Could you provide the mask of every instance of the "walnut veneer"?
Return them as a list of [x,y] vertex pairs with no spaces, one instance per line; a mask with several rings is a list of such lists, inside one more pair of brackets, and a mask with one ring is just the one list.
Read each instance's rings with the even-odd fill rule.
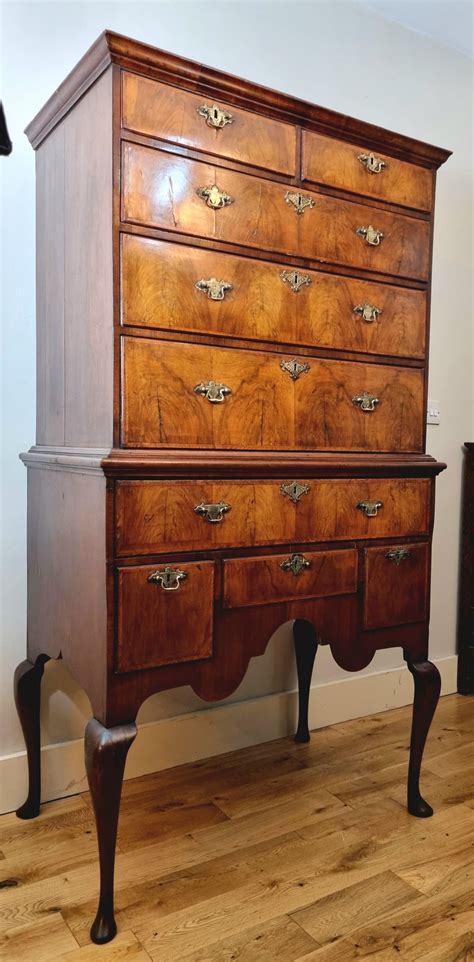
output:
[[300,707],[297,740],[308,740],[308,701],[317,644],[329,644],[337,663],[349,671],[364,668],[379,648],[400,646],[416,683],[408,788],[408,810],[419,817],[433,813],[419,793],[420,758],[439,693],[439,675],[428,659],[430,560],[435,476],[445,467],[425,454],[428,323],[435,174],[448,152],[283,95],[107,32],[92,47],[26,130],[37,153],[38,314],[37,443],[23,458],[28,467],[28,658],[16,671],[15,694],[28,748],[30,791],[19,817],[33,817],[39,812],[39,691],[45,660],[62,656],[92,702],[94,717],[86,731],[86,764],[98,828],[101,876],[100,907],[90,935],[98,943],[114,938],[113,871],[121,782],[140,704],[152,693],[187,684],[212,701],[231,694],[279,624],[293,618]]

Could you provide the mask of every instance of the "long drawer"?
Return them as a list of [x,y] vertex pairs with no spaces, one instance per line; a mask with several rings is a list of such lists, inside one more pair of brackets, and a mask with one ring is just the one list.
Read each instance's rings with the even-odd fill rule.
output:
[[389,355],[422,358],[425,350],[426,294],[415,290],[314,271],[285,267],[279,264],[123,233],[121,240],[121,320],[125,325],[204,333],[255,340],[263,340]]
[[196,94],[124,71],[122,85],[122,120],[125,127],[143,134],[191,147],[219,156],[285,174],[294,175],[296,167],[296,130],[292,125],[266,118],[245,110]]
[[122,217],[124,221],[279,252],[406,277],[427,279],[429,270],[429,250],[430,224],[425,220],[400,214],[396,214],[309,191],[303,193],[293,186],[288,186],[130,143],[124,143],[122,163]]
[[430,481],[426,479],[342,479],[300,480],[291,478],[271,481],[227,480],[219,481],[119,481],[116,485],[115,502],[116,536],[115,552],[118,557],[181,551],[276,544],[400,537],[428,534],[430,525]]
[[388,451],[421,451],[423,441],[423,372],[416,369],[320,359],[309,357],[210,347],[144,338],[123,337],[123,407],[122,442],[127,447],[164,448],[168,447],[197,448],[289,450]]

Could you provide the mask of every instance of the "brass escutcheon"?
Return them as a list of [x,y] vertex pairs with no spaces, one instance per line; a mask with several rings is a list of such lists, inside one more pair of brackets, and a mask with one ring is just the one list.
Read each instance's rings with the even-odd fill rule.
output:
[[162,570],[158,570],[152,573],[147,579],[148,582],[159,585],[162,589],[167,591],[179,589],[181,581],[187,578],[187,574],[178,568],[174,569],[167,566]]
[[302,495],[310,492],[310,486],[306,484],[301,484],[296,481],[285,484],[282,484],[280,489],[282,493],[290,498],[293,503],[298,503]]
[[302,364],[295,359],[289,361],[282,361],[280,364],[281,369],[289,373],[291,379],[296,381],[302,373],[307,373],[310,369],[310,365],[306,363]]
[[224,502],[220,502],[216,503],[201,503],[193,508],[195,513],[205,518],[209,523],[218,523],[223,521],[223,516],[231,510],[231,505]]
[[307,275],[296,270],[291,271],[287,270],[283,270],[280,274],[281,279],[288,284],[292,291],[296,293],[300,291],[302,287],[311,284],[311,278]]
[[206,201],[207,206],[215,210],[220,209],[233,203],[234,201],[232,196],[220,190],[218,186],[215,184],[210,186],[197,188],[196,192],[202,199]]
[[280,566],[282,570],[291,572],[295,576],[300,575],[304,569],[309,568],[311,564],[310,560],[306,559],[303,554],[292,554],[289,558],[280,563]]
[[210,403],[222,403],[225,401],[226,397],[232,394],[231,388],[224,384],[211,380],[206,383],[201,382],[193,388],[193,392],[198,395],[205,397]]
[[366,243],[371,246],[378,246],[383,239],[385,235],[381,231],[375,228],[371,224],[366,227],[358,227],[355,232],[361,237],[365,239]]
[[315,201],[311,198],[299,192],[293,192],[287,191],[285,194],[285,199],[286,203],[294,208],[295,212],[299,215],[303,214],[306,208],[313,208],[315,205]]
[[388,560],[394,563],[398,566],[406,559],[410,556],[410,549],[403,547],[397,547],[388,551],[385,556]]
[[233,123],[233,115],[227,111],[223,110],[217,105],[215,103],[210,106],[204,104],[196,109],[198,114],[206,119],[206,123],[213,128],[221,129],[227,124]]
[[379,402],[379,398],[370,394],[364,391],[362,394],[353,397],[352,401],[355,405],[359,407],[361,411],[366,412],[373,412]]
[[373,517],[377,516],[378,510],[383,507],[383,502],[380,501],[364,500],[357,503],[356,507],[365,513],[367,517]]
[[367,323],[371,323],[377,320],[379,316],[383,313],[383,310],[379,308],[368,303],[364,303],[353,307],[353,312],[357,314]]
[[233,289],[232,283],[212,277],[208,279],[201,279],[195,282],[195,286],[198,290],[207,293],[208,298],[212,300],[224,300],[225,294]]
[[376,174],[381,173],[383,169],[387,166],[386,162],[372,153],[360,154],[357,158],[369,173]]

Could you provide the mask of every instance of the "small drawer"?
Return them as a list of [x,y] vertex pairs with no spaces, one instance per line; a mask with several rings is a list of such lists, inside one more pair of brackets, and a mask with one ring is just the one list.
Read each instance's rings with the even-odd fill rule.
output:
[[214,562],[203,562],[194,563],[165,563],[134,567],[122,567],[117,570],[118,605],[116,669],[119,673],[211,658],[213,651]]
[[314,346],[394,356],[423,358],[425,352],[426,292],[305,269],[286,267],[280,264],[123,233],[121,239],[121,321],[125,325],[172,331],[187,331],[230,337]]
[[364,598],[363,623],[365,629],[375,629],[422,621],[427,618],[428,610],[430,563],[429,544],[417,544],[399,545],[395,544],[390,546],[369,548],[365,550],[364,565]]
[[355,593],[357,589],[357,551],[353,549],[321,552],[301,552],[255,558],[232,559],[224,562],[224,607],[233,608]]
[[262,480],[118,481],[115,488],[116,552],[119,557],[163,553],[171,551],[189,551],[262,545],[418,536],[428,534],[430,521],[430,479],[290,479]]
[[296,130],[292,125],[269,119],[203,95],[193,93],[124,71],[122,93],[122,122],[124,127],[148,136],[190,147],[221,157],[234,159],[243,163],[293,176],[296,168]]
[[433,171],[371,150],[362,146],[357,146],[339,141],[308,131],[303,131],[302,178],[313,183],[330,186],[424,211],[430,211],[433,204]]
[[346,265],[405,278],[428,279],[431,227],[426,220],[364,205],[279,183],[167,153],[161,150],[124,142],[122,162],[122,217],[124,221],[269,251],[276,251],[316,260],[321,264]]

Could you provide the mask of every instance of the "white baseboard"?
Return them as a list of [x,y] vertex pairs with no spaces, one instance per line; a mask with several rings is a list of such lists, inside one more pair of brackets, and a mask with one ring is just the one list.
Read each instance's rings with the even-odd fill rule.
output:
[[[296,691],[273,694],[241,702],[214,707],[200,711],[141,725],[135,742],[128,756],[125,778],[131,778],[286,736],[295,730],[297,703]],[[356,674],[335,682],[313,686],[310,701],[310,729],[316,729],[372,713],[381,712],[408,704],[413,700],[413,683],[408,671],[401,668],[366,675]],[[42,750],[42,800],[47,801],[75,794],[87,789],[84,767],[82,739],[45,746]],[[25,751],[0,757],[0,814],[14,810],[23,802],[27,791],[27,770]],[[451,656],[436,661],[442,680],[442,695],[456,691],[457,657]]]

